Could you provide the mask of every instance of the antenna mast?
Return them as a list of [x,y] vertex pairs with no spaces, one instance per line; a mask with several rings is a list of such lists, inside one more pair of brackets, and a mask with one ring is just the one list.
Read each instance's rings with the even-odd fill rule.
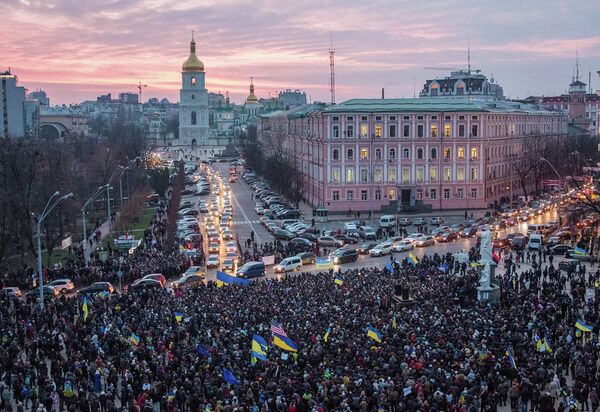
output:
[[468,69],[468,73],[470,76],[471,72],[471,68],[470,51],[470,34],[468,37]]
[[330,93],[331,97],[330,98],[331,104],[335,104],[335,78],[334,63],[334,59],[335,49],[334,51],[333,46],[332,33],[331,35],[330,46],[329,50],[330,70]]
[[578,48],[576,51],[576,80],[579,81],[579,67],[578,52]]

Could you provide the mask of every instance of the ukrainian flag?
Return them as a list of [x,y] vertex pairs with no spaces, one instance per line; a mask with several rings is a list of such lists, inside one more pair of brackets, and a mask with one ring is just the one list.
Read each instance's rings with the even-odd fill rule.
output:
[[252,338],[251,348],[252,352],[252,356],[253,360],[258,359],[265,361],[267,358],[268,344],[265,339],[255,334]]
[[339,274],[336,274],[334,278],[334,282],[338,285],[343,285],[344,281],[343,277]]
[[544,353],[542,352],[547,352],[551,353],[553,351],[552,350],[549,345],[545,336],[542,340],[541,338],[537,341],[536,346],[536,350],[539,352]]
[[235,276],[230,275],[220,271],[217,271],[216,282],[218,287],[221,287],[226,284],[229,285],[233,284],[244,285],[249,285],[250,281],[247,279],[239,278]]
[[583,321],[578,319],[575,324],[575,327],[580,330],[584,332],[592,332],[593,328],[593,326],[588,325]]
[[576,255],[577,254],[587,254],[587,251],[584,249],[579,247],[575,247],[574,251]]
[[174,316],[177,322],[180,323],[185,315],[181,312],[174,312]]
[[324,341],[327,342],[328,342],[329,336],[331,331],[331,327],[328,327],[328,328],[323,338]]
[[516,361],[515,360],[512,351],[513,350],[509,348],[505,353],[507,357],[508,355],[509,361],[510,363],[513,368],[517,369]]
[[83,299],[82,309],[83,315],[83,320],[86,321],[89,315],[88,301],[86,296]]
[[133,333],[132,333],[129,339],[135,346],[138,346],[140,341],[140,337]]
[[368,326],[367,329],[367,336],[379,343],[383,342],[382,341],[382,334],[375,328],[371,326]]
[[411,253],[413,252],[409,252],[408,257],[409,260],[415,267],[418,262],[419,262],[417,258]]
[[293,352],[297,352],[298,351],[298,347],[296,343],[291,339],[288,337],[280,335],[274,334],[273,340],[273,344],[287,351]]

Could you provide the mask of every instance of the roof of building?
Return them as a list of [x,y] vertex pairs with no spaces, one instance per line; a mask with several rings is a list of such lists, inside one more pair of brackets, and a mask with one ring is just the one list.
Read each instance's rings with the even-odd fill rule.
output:
[[292,118],[299,118],[308,116],[312,113],[319,111],[323,111],[327,106],[323,103],[314,103],[310,104],[307,104],[292,108],[288,110],[279,110],[259,115],[263,118],[270,118],[280,116],[286,116]]
[[581,82],[580,80],[577,80],[573,82],[569,85],[572,86],[586,86],[586,83]]
[[510,112],[539,114],[544,113],[552,113],[552,111],[540,106],[516,102],[506,101],[475,99],[424,98],[416,99],[352,99],[333,106],[329,106],[323,110],[330,113],[351,112],[367,113],[370,112]]

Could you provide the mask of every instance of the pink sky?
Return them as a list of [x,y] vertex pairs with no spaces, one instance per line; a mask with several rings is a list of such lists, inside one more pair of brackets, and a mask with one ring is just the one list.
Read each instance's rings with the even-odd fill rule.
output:
[[495,77],[510,97],[564,92],[573,74],[575,51],[579,49],[581,78],[586,83],[591,69],[593,89],[600,88],[600,79],[595,73],[600,67],[600,33],[597,29],[600,6],[599,2],[544,0],[505,0],[500,4],[493,0],[467,1],[333,0],[310,1],[252,0],[5,0],[0,28],[0,70],[10,69],[30,91],[39,88],[46,90],[53,104],[79,102],[109,92],[136,91],[132,85],[140,81],[148,85],[143,96],[178,100],[181,64],[187,58],[191,30],[195,30],[199,58],[205,63],[209,92],[229,91],[234,101],[241,102],[246,95],[250,76],[254,76],[257,95],[265,97],[287,88],[305,90],[313,100],[328,101],[329,62],[327,53],[332,32],[336,51],[337,102],[356,97],[378,97],[383,86],[387,97],[413,97],[413,79],[417,94],[425,79],[445,75],[444,71],[423,70],[424,66],[465,67],[468,37],[471,44],[472,65]]

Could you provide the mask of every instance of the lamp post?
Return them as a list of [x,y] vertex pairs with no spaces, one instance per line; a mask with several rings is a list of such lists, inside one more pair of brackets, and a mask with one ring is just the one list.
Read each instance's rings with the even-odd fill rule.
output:
[[82,221],[83,231],[84,253],[84,261],[87,266],[88,258],[85,253],[85,245],[87,237],[86,224],[86,215],[85,211],[86,207],[98,197],[104,190],[106,185],[105,186],[101,186],[96,189],[88,199],[85,203],[82,208]]
[[47,203],[42,213],[38,216],[36,225],[37,233],[38,265],[38,277],[40,296],[40,303],[42,310],[44,307],[43,276],[42,273],[42,260],[41,237],[41,226],[44,220],[58,205],[61,201],[73,196],[73,193],[70,193],[59,198],[53,201],[55,197],[60,195],[60,191],[57,191],[52,194]]
[[129,166],[125,166],[122,170],[122,172],[119,176],[119,180],[120,196],[120,208],[122,211],[123,205],[123,196],[122,179],[125,172],[129,170]]
[[110,191],[112,187],[110,185],[114,178],[115,178],[122,173],[122,172],[125,168],[125,166],[119,165],[115,170],[109,179],[106,185],[105,186],[107,193],[107,215],[109,227],[109,232],[111,231],[112,223],[111,212]]
[[540,157],[540,160],[547,163],[556,174],[557,175],[559,179],[559,184],[560,182],[562,187],[562,178],[560,174],[555,168],[550,161],[542,157]]

